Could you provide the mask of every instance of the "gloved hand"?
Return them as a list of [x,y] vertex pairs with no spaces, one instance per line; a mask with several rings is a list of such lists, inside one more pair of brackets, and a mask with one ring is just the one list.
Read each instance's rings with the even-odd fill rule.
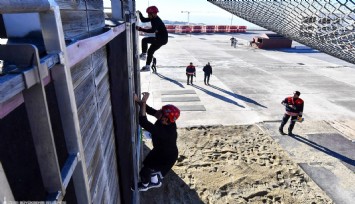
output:
[[136,29],[139,31],[141,31],[142,28],[138,26],[136,26]]
[[297,118],[297,122],[303,122],[304,120],[305,119],[301,117],[303,116],[298,116]]

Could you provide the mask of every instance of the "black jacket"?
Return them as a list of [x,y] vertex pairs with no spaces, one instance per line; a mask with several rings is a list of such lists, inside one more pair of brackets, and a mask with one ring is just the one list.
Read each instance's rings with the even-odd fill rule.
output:
[[212,67],[209,65],[205,65],[207,66],[204,66],[203,70],[206,75],[208,75],[212,74]]
[[166,44],[168,41],[168,33],[165,25],[161,19],[158,16],[152,19],[146,18],[139,12],[139,15],[141,22],[151,22],[151,26],[153,26],[149,29],[147,29],[141,28],[140,30],[147,33],[155,33],[157,41],[162,44]]

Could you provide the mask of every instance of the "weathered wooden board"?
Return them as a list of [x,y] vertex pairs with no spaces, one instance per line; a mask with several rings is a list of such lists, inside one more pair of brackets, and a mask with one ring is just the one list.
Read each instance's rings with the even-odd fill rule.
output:
[[113,122],[112,115],[109,115],[109,116],[106,121],[106,123],[102,125],[104,129],[103,130],[102,145],[104,153],[104,156],[108,155],[107,154],[107,149],[106,149],[110,142],[114,142],[113,138],[111,138],[112,136],[113,126]]
[[98,10],[103,11],[104,5],[103,6],[103,1],[101,0],[88,0],[90,1],[86,1],[86,5],[88,10]]
[[100,143],[98,142],[97,142],[94,147],[94,154],[90,161],[89,159],[87,162],[88,163],[87,166],[88,166],[87,170],[89,183],[91,187],[89,188],[93,188],[92,187],[91,183],[92,184],[94,179],[94,175],[97,168],[97,166],[100,162],[100,159],[102,164],[102,159]]
[[97,100],[99,112],[101,114],[104,108],[104,106],[111,105],[110,96],[109,87],[110,89],[108,82],[108,76],[106,76],[96,88],[97,96]]
[[27,1],[21,0],[14,0],[8,1],[10,0],[6,1],[0,1],[0,13],[27,13],[34,12],[47,11],[50,9],[50,5],[48,1],[46,0],[25,0]]
[[0,103],[0,119],[4,118],[5,116],[14,110],[24,102],[24,99],[22,93],[20,93],[16,95],[3,103]]
[[87,23],[87,13],[86,11],[72,10],[60,10],[63,28],[65,39],[71,39],[84,34],[87,34],[89,30]]
[[86,10],[86,5],[85,0],[56,0],[56,2],[61,10],[65,9],[72,10]]
[[94,80],[92,74],[89,74],[76,88],[74,91],[75,95],[76,102],[76,106],[77,106],[79,110],[86,99],[86,98],[93,94],[95,94]]
[[91,73],[92,70],[91,67],[91,57],[88,57],[81,61],[77,64],[72,67],[71,68],[71,72],[74,89],[75,88]]
[[104,27],[105,25],[105,15],[103,11],[104,10],[91,10],[87,11],[88,15],[89,31],[93,31]]
[[17,75],[11,74],[9,75],[0,76],[0,85],[1,83],[0,90],[0,103],[2,103],[16,95],[21,92],[25,89],[25,86],[23,78],[21,74],[15,74]]
[[94,71],[95,75],[95,83],[96,85],[100,83],[100,82],[108,73],[107,59],[106,48],[104,47],[100,49],[92,54],[92,67]]
[[107,187],[107,178],[105,172],[105,168],[102,168],[101,171],[98,176],[99,176],[98,180],[95,187],[97,187],[96,188],[93,195],[92,193],[92,199],[93,203],[102,203],[102,201],[104,194],[105,190]]
[[88,170],[90,166],[92,161],[93,161],[94,156],[97,150],[97,146],[100,138],[98,136],[100,131],[98,127],[100,126],[96,125],[93,132],[92,131],[92,135],[88,135],[88,138],[90,138],[88,141],[87,145],[84,149],[85,158],[86,162],[86,166]]
[[92,96],[88,97],[84,104],[82,105],[78,111],[79,124],[80,124],[81,129],[84,129],[89,128],[95,124],[92,123],[96,121],[94,120],[95,121],[90,120],[92,116],[93,117],[98,117],[97,109],[94,97],[94,95],[90,95]]
[[99,157],[98,157],[94,159],[98,159],[93,161],[93,163],[92,167],[94,167],[95,168],[90,177],[89,176],[90,190],[92,198],[95,194],[95,190],[96,191],[100,176],[101,173],[104,166],[103,163],[104,162],[101,153],[100,149],[99,151],[100,153]]

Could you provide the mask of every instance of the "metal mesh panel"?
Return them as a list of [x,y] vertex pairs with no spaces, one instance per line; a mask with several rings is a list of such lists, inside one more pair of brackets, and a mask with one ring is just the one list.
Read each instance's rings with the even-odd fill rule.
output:
[[354,27],[355,13],[354,15],[355,4],[353,0],[324,0],[320,1],[314,0],[207,0],[211,3],[241,18],[303,44],[349,62],[355,64],[355,52]]

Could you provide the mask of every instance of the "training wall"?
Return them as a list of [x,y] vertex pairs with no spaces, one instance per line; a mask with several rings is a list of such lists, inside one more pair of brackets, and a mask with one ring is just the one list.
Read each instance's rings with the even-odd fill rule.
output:
[[[30,43],[37,47],[41,62],[46,60],[52,64],[48,68],[49,74],[41,84],[44,88],[45,100],[48,110],[50,123],[49,127],[54,139],[55,151],[53,155],[57,157],[59,170],[65,168],[71,155],[68,145],[67,129],[72,128],[73,124],[62,123],[67,114],[76,114],[77,121],[80,139],[83,149],[82,160],[85,164],[84,177],[87,177],[88,191],[91,203],[130,203],[137,200],[136,193],[130,190],[130,186],[137,175],[137,161],[132,154],[136,145],[137,136],[136,112],[133,100],[133,93],[139,93],[139,83],[138,60],[133,54],[138,50],[134,46],[136,42],[135,29],[132,16],[122,16],[123,23],[115,21],[117,27],[113,29],[105,26],[105,17],[102,0],[89,1],[81,0],[73,1],[61,0],[55,1],[59,7],[61,23],[57,30],[62,29],[66,47],[79,52],[68,51],[67,59],[63,59],[61,55],[47,53],[47,47],[50,41],[47,33],[54,34],[47,28],[56,25],[39,25],[44,22],[41,15],[34,14],[19,14],[15,16],[7,15],[1,31],[2,35],[6,35],[6,31],[11,28],[16,31],[23,25],[12,23],[16,21],[29,24],[29,30],[17,33],[15,38],[9,31],[9,43]],[[46,145],[33,141],[34,132],[30,125],[40,123],[41,118],[29,117],[26,96],[26,83],[21,72],[15,73],[5,73],[0,76],[0,105],[1,109],[0,120],[0,160],[1,164],[6,176],[14,198],[18,201],[41,201],[48,200],[48,186],[43,178],[43,162],[36,153],[37,147]],[[81,196],[78,192],[78,186],[87,184],[80,184],[79,180],[71,179],[65,191],[63,201],[70,203],[77,203],[77,198]],[[80,53],[85,52],[86,43],[96,46],[95,42],[109,38],[112,34],[116,36],[79,61],[75,61]],[[60,93],[66,92],[58,89],[68,87],[73,89],[68,92],[73,92],[75,109],[71,112],[66,109],[68,105]],[[63,70],[57,67],[63,67],[70,72],[70,86],[63,86],[63,82],[58,82]],[[9,7],[12,12],[17,9],[26,9],[25,3],[15,2],[21,6],[13,9]],[[123,3],[123,8],[127,9],[133,2],[123,1],[117,1]],[[33,5],[39,4],[38,0],[26,3]],[[38,8],[38,12],[45,9],[46,5]],[[78,174],[75,169],[73,179]],[[44,33],[44,26],[48,30]]]

